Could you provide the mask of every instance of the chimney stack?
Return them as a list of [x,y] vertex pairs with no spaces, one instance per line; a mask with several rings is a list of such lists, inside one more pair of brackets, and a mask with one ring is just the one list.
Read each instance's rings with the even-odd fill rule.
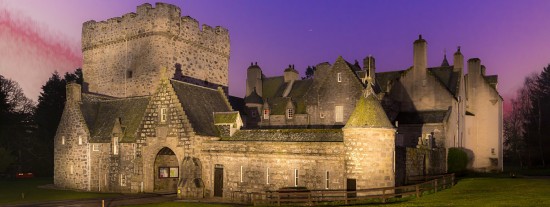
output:
[[426,72],[427,66],[427,42],[422,37],[422,35],[419,35],[419,39],[415,41],[414,40],[413,53],[413,75],[417,81],[421,81],[425,79]]
[[460,46],[459,46],[454,54],[453,69],[455,72],[460,71],[462,71],[464,67],[464,57],[461,52],[460,49],[461,49]]
[[71,82],[66,85],[66,101],[76,103],[81,102],[81,85],[77,83],[73,82]]

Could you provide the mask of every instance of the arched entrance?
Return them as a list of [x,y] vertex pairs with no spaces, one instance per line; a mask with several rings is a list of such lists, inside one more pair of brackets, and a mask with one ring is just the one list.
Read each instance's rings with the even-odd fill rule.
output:
[[173,151],[167,147],[163,147],[157,154],[155,158],[154,165],[154,192],[164,192],[177,193],[177,188],[178,180],[180,176],[180,171],[177,157]]

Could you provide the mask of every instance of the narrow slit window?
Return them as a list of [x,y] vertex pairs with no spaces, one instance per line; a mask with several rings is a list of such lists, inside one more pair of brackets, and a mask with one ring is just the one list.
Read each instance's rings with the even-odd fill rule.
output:
[[65,145],[65,136],[62,136],[62,145]]
[[342,78],[341,73],[337,73],[337,82],[342,82]]
[[240,166],[240,182],[243,182],[243,166]]
[[325,188],[328,189],[329,189],[329,177],[330,179],[329,174],[330,176],[329,171],[326,171],[326,174],[325,179],[326,177]]
[[165,122],[167,121],[167,108],[161,108],[160,115],[161,120],[160,121],[164,123]]
[[70,165],[70,173],[71,175],[74,174],[74,169],[73,165]]
[[266,172],[266,184],[269,184],[269,177],[270,179],[269,172],[269,167],[267,167]]
[[80,134],[78,137],[78,145],[82,145],[82,137]]
[[113,148],[113,153],[114,155],[118,155],[118,148],[119,142],[118,137],[114,137],[113,139],[113,143],[112,143],[113,145],[112,150]]
[[296,169],[294,169],[294,184],[296,188],[298,185],[298,170]]

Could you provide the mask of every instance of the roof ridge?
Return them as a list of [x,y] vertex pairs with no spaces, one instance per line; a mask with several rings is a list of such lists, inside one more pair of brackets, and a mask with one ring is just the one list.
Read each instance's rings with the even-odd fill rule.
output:
[[178,80],[174,79],[170,79],[168,80],[176,82],[189,85],[198,87],[211,90],[216,91],[218,90],[216,89],[215,89],[207,87],[194,84]]

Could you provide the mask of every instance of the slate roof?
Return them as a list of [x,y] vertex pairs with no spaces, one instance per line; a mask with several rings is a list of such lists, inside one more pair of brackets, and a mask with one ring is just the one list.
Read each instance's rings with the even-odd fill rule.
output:
[[235,123],[237,120],[238,115],[239,115],[237,111],[233,111],[235,112],[218,112],[214,113],[214,124],[228,124]]
[[495,89],[496,89],[496,87],[498,83],[498,75],[492,75],[490,76],[484,76],[485,79],[487,83]]
[[387,91],[388,83],[388,82],[392,81],[390,82],[394,83],[401,78],[402,74],[405,73],[406,70],[402,70],[400,71],[382,72],[376,73],[375,80],[376,78],[376,83],[380,88],[381,91]]
[[240,130],[235,133],[232,137],[225,137],[220,140],[222,141],[259,141],[282,142],[343,142],[343,135],[342,130],[338,129],[255,129],[253,130]]
[[229,100],[231,107],[232,105],[233,110],[238,111],[242,114],[244,114],[246,110],[245,109],[245,104],[244,99],[239,97],[233,96],[228,96],[228,100]]
[[397,117],[396,120],[400,124],[414,124],[435,123],[442,123],[446,118],[448,113],[450,113],[450,109],[448,110],[427,111],[409,112],[400,112]]
[[213,116],[214,112],[227,112],[231,110],[227,100],[224,94],[217,90],[194,85],[187,83],[174,80],[170,81],[182,106],[196,134],[208,136],[218,136],[218,131],[214,125],[214,120]]
[[104,97],[100,98],[90,94],[83,93],[81,108],[82,114],[90,132],[90,142],[98,143],[105,142],[110,142],[115,122],[120,117],[121,124],[124,129],[120,142],[134,142],[136,138],[136,132],[144,116],[145,110],[151,97],[116,98],[108,98]]
[[455,71],[453,71],[453,66],[448,66],[444,67],[438,67],[428,68],[428,70],[454,97],[458,91],[460,76],[462,75],[461,72]]
[[278,76],[274,77],[264,78],[262,81],[262,94],[264,98],[270,98],[274,97],[277,92],[281,86],[282,85],[284,84],[284,77],[282,76]]
[[244,98],[244,102],[247,103],[254,103],[263,104],[263,100],[262,97],[260,97],[257,93],[255,87],[254,89],[250,95]]

